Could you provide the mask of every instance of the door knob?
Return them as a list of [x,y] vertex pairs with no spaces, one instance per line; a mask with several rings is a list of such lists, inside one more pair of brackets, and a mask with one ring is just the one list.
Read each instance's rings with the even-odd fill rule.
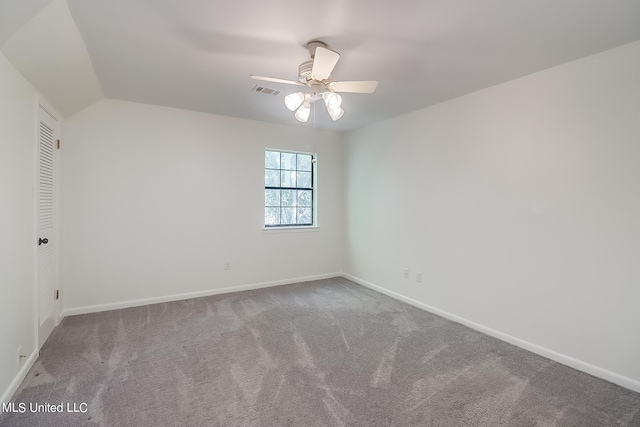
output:
[[39,238],[38,243],[38,245],[47,244],[48,244],[48,238]]

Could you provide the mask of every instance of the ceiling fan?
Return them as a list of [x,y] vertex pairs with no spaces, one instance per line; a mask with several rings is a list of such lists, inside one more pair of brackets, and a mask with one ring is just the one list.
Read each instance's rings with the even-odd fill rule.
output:
[[299,79],[295,81],[254,75],[250,75],[251,79],[308,87],[307,91],[289,94],[284,98],[285,106],[291,111],[295,111],[295,118],[302,122],[307,122],[310,114],[311,104],[323,98],[330,117],[335,121],[342,117],[344,111],[341,106],[342,98],[338,93],[372,93],[377,89],[378,81],[333,81],[331,74],[340,57],[339,53],[328,49],[325,43],[318,41],[312,41],[307,44],[311,59],[301,63],[298,69]]

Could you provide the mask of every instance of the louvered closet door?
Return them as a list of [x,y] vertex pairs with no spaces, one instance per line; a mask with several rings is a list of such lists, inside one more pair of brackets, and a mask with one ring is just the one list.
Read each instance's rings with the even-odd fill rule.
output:
[[55,154],[58,122],[47,112],[40,107],[39,116],[38,157],[37,205],[38,248],[37,253],[37,276],[39,299],[39,346],[42,346],[55,326],[56,259],[55,224]]

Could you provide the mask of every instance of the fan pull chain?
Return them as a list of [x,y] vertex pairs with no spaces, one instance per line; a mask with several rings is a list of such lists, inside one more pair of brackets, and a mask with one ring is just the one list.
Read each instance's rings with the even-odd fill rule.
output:
[[313,105],[313,152],[312,163],[317,163],[316,154],[316,107],[317,106]]

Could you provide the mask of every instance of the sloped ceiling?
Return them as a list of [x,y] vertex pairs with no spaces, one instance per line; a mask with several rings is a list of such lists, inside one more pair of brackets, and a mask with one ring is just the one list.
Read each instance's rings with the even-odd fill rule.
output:
[[[66,0],[54,0],[45,5],[39,12],[20,27],[2,46],[2,52],[18,70],[53,106],[64,118],[69,116],[102,98],[103,93],[84,43],[70,14]],[[23,2],[25,10],[29,2]],[[27,16],[23,11],[20,16]]]
[[0,46],[3,46],[8,39],[15,33],[27,22],[41,11],[45,7],[53,0],[34,0],[30,1],[18,0],[2,0],[0,3]]
[[[283,92],[275,97],[250,91],[257,82],[248,78],[253,74],[296,80],[298,64],[310,58],[305,47],[308,40],[322,40],[342,55],[333,73],[335,80],[379,80],[378,90],[372,95],[344,94],[345,116],[333,123],[321,107],[316,114],[317,127],[340,131],[354,129],[640,39],[640,2],[633,0],[539,0],[534,2],[521,0],[432,0],[393,2],[380,0],[330,0],[315,3],[307,0],[235,1],[203,0],[68,0],[72,20],[58,15],[56,25],[78,34],[91,60],[64,61],[54,64],[61,42],[47,48],[53,52],[47,59],[49,66],[67,72],[79,84],[72,90],[54,80],[65,80],[61,74],[47,81],[28,69],[42,65],[20,63],[18,58],[31,50],[41,56],[38,45],[51,34],[33,31],[29,37],[19,35],[40,16],[36,16],[1,47],[3,52],[34,85],[64,114],[80,110],[98,96],[175,107],[237,117],[311,127],[297,122],[283,104],[283,95],[297,91],[295,87],[275,83],[263,85]],[[80,93],[72,101],[54,87],[62,87]],[[62,14],[64,0],[55,0],[40,13],[54,6]],[[88,65],[97,83],[87,83]],[[32,11],[21,11],[22,20]]]

